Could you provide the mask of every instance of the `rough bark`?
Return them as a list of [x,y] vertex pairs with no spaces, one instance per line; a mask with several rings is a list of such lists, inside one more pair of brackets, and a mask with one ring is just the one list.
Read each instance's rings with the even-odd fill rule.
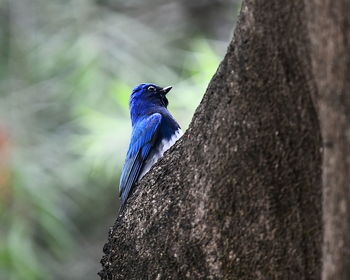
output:
[[332,1],[328,0],[313,0],[307,2],[310,19],[310,30],[313,53],[312,59],[314,77],[318,88],[319,113],[324,144],[323,183],[324,200],[323,204],[324,216],[323,274],[321,279],[328,280],[350,280],[350,146],[350,0],[344,0]]
[[108,243],[104,246],[103,269],[99,275],[104,279],[320,279],[320,264],[322,231],[321,196],[321,138],[316,112],[310,96],[317,96],[311,68],[310,45],[304,5],[304,1],[258,1],[248,0],[243,3],[240,17],[233,40],[228,47],[227,54],[213,77],[186,133],[141,182],[127,204],[126,210],[117,220],[110,233]]

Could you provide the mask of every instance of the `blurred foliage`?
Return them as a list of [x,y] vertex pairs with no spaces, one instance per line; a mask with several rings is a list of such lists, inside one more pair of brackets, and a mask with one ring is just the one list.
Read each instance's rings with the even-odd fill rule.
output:
[[170,110],[185,130],[186,129],[211,77],[215,72],[230,37],[233,20],[240,3],[223,1],[181,1],[143,1],[31,0],[0,0],[0,279],[96,279],[103,245],[107,237],[108,227],[114,222],[118,209],[118,178],[127,148],[130,131],[128,101],[131,88],[140,82],[153,82],[163,86],[174,85],[169,97]]

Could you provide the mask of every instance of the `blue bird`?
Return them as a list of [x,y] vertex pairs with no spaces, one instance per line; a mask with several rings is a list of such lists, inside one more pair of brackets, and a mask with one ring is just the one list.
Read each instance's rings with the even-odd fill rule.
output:
[[164,153],[168,149],[183,135],[179,125],[167,109],[168,101],[165,95],[171,90],[171,86],[163,88],[153,84],[143,83],[134,88],[131,94],[129,103],[132,128],[131,139],[120,179],[119,194],[121,198],[121,209],[123,208],[136,182],[140,180],[150,169]]

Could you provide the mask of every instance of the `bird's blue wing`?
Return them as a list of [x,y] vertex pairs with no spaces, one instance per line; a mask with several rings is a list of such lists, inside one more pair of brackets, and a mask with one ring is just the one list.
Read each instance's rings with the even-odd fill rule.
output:
[[133,128],[130,142],[129,147],[126,158],[123,168],[121,176],[120,181],[119,191],[122,205],[125,203],[132,188],[139,176],[146,159],[156,139],[160,124],[162,116],[158,112],[151,115],[136,123]]

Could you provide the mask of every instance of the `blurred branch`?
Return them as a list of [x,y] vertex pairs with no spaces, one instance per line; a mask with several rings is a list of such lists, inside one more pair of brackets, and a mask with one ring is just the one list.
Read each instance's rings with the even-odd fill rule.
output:
[[4,0],[1,2],[0,9],[0,27],[2,32],[1,33],[0,41],[1,49],[1,66],[0,66],[2,70],[0,73],[0,80],[4,78],[5,76],[5,71],[9,71],[9,63],[11,47],[11,7],[10,0]]

